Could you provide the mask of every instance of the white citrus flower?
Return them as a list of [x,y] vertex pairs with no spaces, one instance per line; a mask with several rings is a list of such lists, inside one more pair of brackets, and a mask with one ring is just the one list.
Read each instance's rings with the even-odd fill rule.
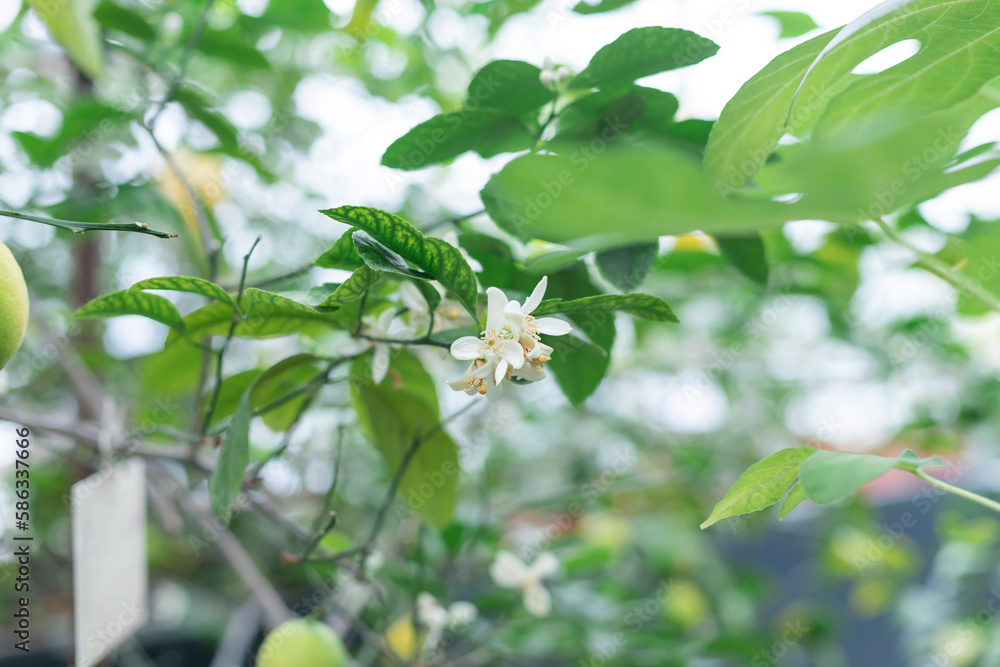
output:
[[[431,317],[429,305],[425,297],[413,283],[407,281],[400,284],[398,289],[401,302],[408,310],[412,327],[417,331],[426,332],[431,325]],[[465,326],[474,325],[472,318],[465,311],[459,302],[452,299],[442,298],[434,314],[433,332],[459,328]],[[429,282],[431,286],[443,296],[443,290],[437,282]]]
[[438,644],[445,629],[464,629],[476,620],[478,612],[475,606],[471,603],[462,601],[453,603],[447,610],[442,606],[438,600],[428,593],[422,592],[417,596],[416,609],[416,619],[427,629],[427,633],[424,646],[425,650],[433,650]]
[[[380,384],[387,374],[390,362],[390,346],[388,342],[373,341],[370,346],[375,350],[372,362],[372,379],[376,385]],[[376,317],[372,316],[365,316],[362,320],[367,334],[378,338],[387,338],[389,329],[395,317],[395,311],[390,306]]]
[[549,615],[551,611],[551,596],[540,581],[544,578],[556,573],[560,566],[555,556],[550,552],[542,552],[529,566],[511,551],[500,550],[489,569],[492,579],[498,586],[518,589],[522,591],[525,608],[530,614],[541,617]]
[[499,359],[495,358],[489,362],[479,359],[473,361],[459,380],[446,382],[454,391],[464,391],[470,396],[478,394],[485,395],[490,402],[497,400],[502,392],[502,381],[499,383],[495,381],[495,372]]
[[539,334],[554,335],[565,335],[572,330],[570,324],[561,319],[550,317],[535,318],[531,314],[543,299],[547,286],[547,275],[541,279],[525,302],[523,306],[517,301],[506,302],[504,306],[506,325],[518,339],[527,342],[525,339],[539,340]]
[[495,365],[493,381],[498,385],[505,379],[510,368],[519,369],[524,365],[524,354],[522,346],[504,330],[506,322],[505,308],[508,304],[507,297],[497,287],[487,288],[488,297],[487,320],[485,329],[479,337],[471,336],[462,337],[454,341],[451,347],[451,353],[456,359],[473,361],[481,359],[486,361],[486,366]]

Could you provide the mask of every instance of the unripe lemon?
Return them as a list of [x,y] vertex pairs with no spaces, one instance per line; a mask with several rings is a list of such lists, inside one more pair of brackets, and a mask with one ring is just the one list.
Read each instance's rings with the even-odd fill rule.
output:
[[317,620],[308,618],[300,618],[284,622],[267,635],[258,652],[256,667],[342,667],[345,663],[345,649],[338,635],[327,625]]
[[23,338],[28,320],[28,295],[26,285],[20,268],[10,251],[4,244],[0,242],[0,370],[4,367],[17,351]]

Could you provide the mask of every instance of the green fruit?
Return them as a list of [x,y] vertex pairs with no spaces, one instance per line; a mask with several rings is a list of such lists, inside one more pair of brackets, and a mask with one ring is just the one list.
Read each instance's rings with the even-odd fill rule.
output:
[[317,620],[300,618],[284,622],[267,635],[258,652],[256,667],[344,667],[346,651],[338,635],[327,625]]
[[20,268],[10,251],[4,244],[0,242],[0,368],[4,367],[17,351],[23,338],[28,320],[28,295],[26,285]]

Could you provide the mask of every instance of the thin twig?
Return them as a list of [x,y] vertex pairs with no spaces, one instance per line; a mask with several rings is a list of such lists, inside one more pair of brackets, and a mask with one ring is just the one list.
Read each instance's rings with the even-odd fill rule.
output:
[[337,513],[334,511],[330,511],[328,521],[322,530],[318,531],[314,537],[299,556],[299,560],[306,560],[316,548],[324,537],[335,527],[337,520]]
[[222,386],[224,357],[233,338],[237,326],[242,319],[242,300],[249,261],[254,250],[261,241],[262,237],[258,235],[250,249],[244,257],[239,287],[236,298],[236,306],[227,335],[217,356],[215,383],[212,395],[201,430],[202,435],[206,434],[217,406]]
[[470,213],[462,215],[458,215],[432,222],[419,228],[422,232],[430,231],[442,226],[450,224],[456,224],[472,218],[486,213],[486,209],[481,209]]
[[394,338],[373,336],[368,334],[358,333],[356,337],[375,342],[389,343],[393,344],[417,346],[422,345],[437,347],[450,350],[451,344],[446,342],[433,340],[429,337],[425,337],[412,339],[398,339]]
[[91,231],[110,231],[131,232],[149,235],[161,238],[174,238],[178,234],[151,229],[144,223],[139,222],[127,223],[90,223],[64,220],[43,216],[39,216],[4,210],[0,210],[0,216],[44,224],[70,231],[77,234],[81,234]]
[[208,25],[209,13],[216,0],[206,0],[197,24],[182,53],[177,73],[159,104],[150,121],[149,126],[153,127],[162,113],[166,105],[173,100],[183,82],[189,62]]

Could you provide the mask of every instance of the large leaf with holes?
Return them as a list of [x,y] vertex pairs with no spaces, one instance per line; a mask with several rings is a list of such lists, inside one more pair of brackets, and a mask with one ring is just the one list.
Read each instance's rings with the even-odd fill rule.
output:
[[395,475],[413,447],[417,445],[398,488],[398,507],[407,507],[421,516],[434,527],[441,528],[449,524],[454,510],[458,469],[456,445],[440,424],[436,393],[430,377],[410,353],[399,353],[391,360],[389,373],[393,381],[374,385],[371,381],[371,355],[362,356],[352,364],[351,396],[363,431],[385,459],[390,476]]
[[[781,54],[745,84],[727,104],[713,130],[706,153],[705,166],[725,192],[736,191],[751,180],[788,130],[794,133],[815,126],[815,133],[845,134],[850,131],[863,136],[884,129],[877,125],[892,114],[901,122],[946,109],[974,95],[986,82],[1000,74],[1000,61],[995,57],[1000,45],[1000,5],[993,1],[917,0],[898,8],[898,2],[887,5],[895,11],[867,15],[841,36],[834,30]],[[907,39],[918,39],[922,46],[916,55],[879,73],[860,77],[850,75],[857,65],[888,46]]]
[[475,314],[478,300],[478,287],[475,275],[459,250],[441,239],[427,237],[399,217],[374,208],[343,206],[338,208],[320,211],[327,216],[363,230],[376,240],[440,282],[444,287],[454,293],[469,312]]
[[575,155],[531,155],[514,160],[488,182],[481,195],[488,212],[495,222],[507,231],[525,239],[535,238],[563,242],[586,236],[608,236],[608,247],[670,234],[683,234],[698,228],[707,232],[736,232],[778,226],[787,220],[801,219],[794,205],[739,199],[724,201],[704,176],[694,156],[683,150],[665,146],[654,148],[621,148],[587,160]]
[[868,131],[861,132],[851,127],[814,134],[809,140],[780,149],[781,159],[765,167],[758,175],[758,185],[766,194],[802,196],[798,204],[807,218],[846,222],[876,218],[934,197],[949,188],[985,177],[1000,163],[997,154],[979,153],[957,156],[961,143],[974,123],[1000,103],[1000,91],[991,84],[981,92],[951,107],[903,124],[898,114],[887,111],[879,120],[869,115]]
[[599,50],[584,70],[571,80],[570,87],[575,88],[601,87],[613,83],[629,82],[646,76],[695,64],[715,54],[719,47],[711,41],[687,30],[654,26],[632,29]]

